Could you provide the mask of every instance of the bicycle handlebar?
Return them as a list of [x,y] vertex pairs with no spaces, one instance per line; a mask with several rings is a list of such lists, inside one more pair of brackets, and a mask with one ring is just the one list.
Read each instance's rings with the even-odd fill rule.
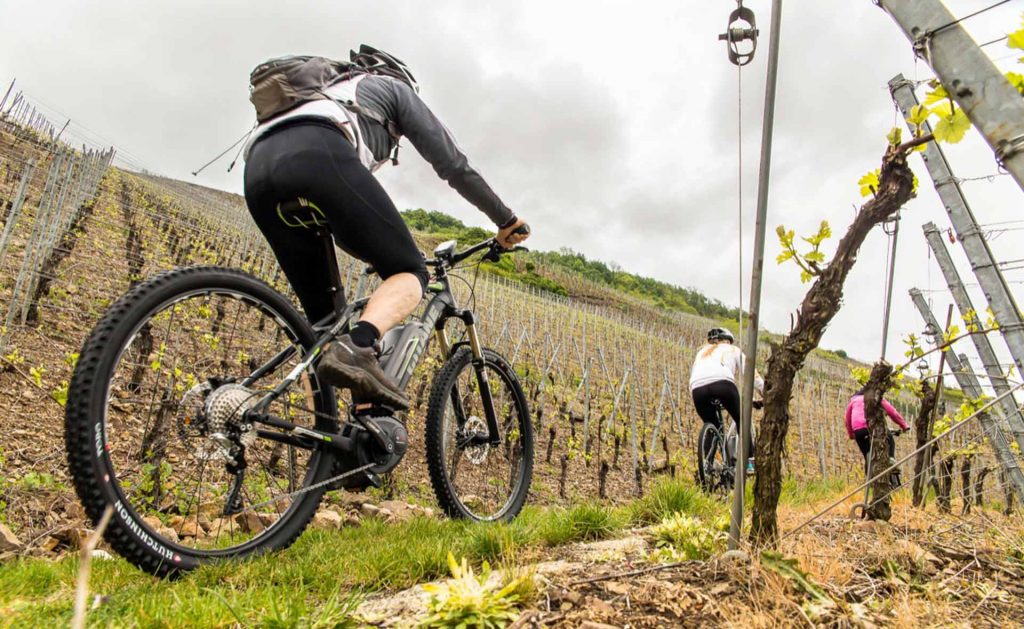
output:
[[450,259],[429,259],[425,260],[425,265],[437,267],[447,265],[454,266],[480,251],[487,249],[488,251],[484,255],[483,259],[495,262],[504,254],[520,251],[530,251],[525,247],[517,245],[510,248],[502,247],[493,237],[471,246],[464,250],[453,253]]

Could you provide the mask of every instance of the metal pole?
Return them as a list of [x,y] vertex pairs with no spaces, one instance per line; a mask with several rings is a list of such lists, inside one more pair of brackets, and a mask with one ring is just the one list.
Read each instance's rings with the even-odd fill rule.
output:
[[[979,417],[990,444],[994,450],[997,459],[1010,478],[1019,498],[1024,500],[1024,476],[1004,434],[990,414],[982,413]],[[979,399],[983,393],[978,380],[963,356],[958,357],[951,347],[947,347],[943,352],[953,374],[964,393],[973,399]],[[926,324],[939,331],[938,324],[919,289],[913,288],[908,292]],[[1012,396],[1006,395],[999,398],[1001,400]]]
[[[968,312],[975,310],[950,255],[942,241],[942,236],[934,223],[929,222],[923,226],[924,233],[942,272],[955,302],[962,316],[966,317]],[[993,388],[998,395],[1010,389],[1008,382],[1000,368],[999,363],[987,335],[978,334],[971,337]],[[1015,440],[1022,452],[1024,452],[1024,420],[1012,396],[1003,399],[1001,406]]]
[[900,219],[898,211],[894,218],[894,226],[893,230],[887,282],[887,292],[885,300],[882,335],[881,352],[880,356],[883,361],[885,359],[891,309],[895,262]]
[[761,146],[757,205],[748,318],[744,351],[746,356],[741,401],[741,417],[739,432],[733,503],[728,548],[738,549],[742,526],[746,477],[747,437],[750,433],[755,366],[757,353],[761,292],[764,258],[768,189],[770,170],[776,88],[777,80],[782,0],[773,0],[772,7],[764,111]]
[[[929,142],[921,154],[926,166],[974,272],[997,321],[1002,335],[1019,372],[1024,373],[1024,319],[1008,286],[957,181],[952,174],[941,148],[934,142]],[[905,116],[909,115],[910,109],[918,103],[910,82],[899,75],[889,82],[891,93]],[[925,133],[931,132],[930,126],[925,122]]]
[[0,118],[4,117],[3,116],[3,109],[6,104],[15,84],[16,79],[12,79],[12,80],[2,100],[0,100]]
[[885,0],[879,3],[895,20],[912,43],[916,54],[927,62],[950,94],[995,152],[996,159],[1024,190],[1024,100],[983,51],[979,47],[940,0]]
[[[936,420],[944,391],[944,371],[946,359],[946,352],[940,352],[935,388],[935,397],[934,404],[926,425],[927,434],[931,435],[935,420]],[[932,448],[925,450],[924,465],[924,473],[920,479],[921,487],[921,509],[926,505],[928,483],[932,468]],[[949,304],[947,311],[946,324],[944,330],[948,330],[952,320],[953,304]]]

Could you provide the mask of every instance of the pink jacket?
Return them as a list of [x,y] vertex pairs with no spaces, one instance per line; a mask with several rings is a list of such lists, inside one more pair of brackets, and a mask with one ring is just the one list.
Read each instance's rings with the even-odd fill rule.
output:
[[[864,400],[863,395],[855,395],[851,399],[846,410],[845,419],[846,428],[849,438],[854,438],[854,432],[868,427],[864,411]],[[904,430],[908,430],[909,426],[897,410],[888,402],[884,398],[880,401],[886,414],[897,424]]]

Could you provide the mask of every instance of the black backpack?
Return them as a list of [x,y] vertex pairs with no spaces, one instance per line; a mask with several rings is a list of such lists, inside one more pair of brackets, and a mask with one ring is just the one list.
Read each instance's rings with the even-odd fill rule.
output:
[[329,98],[322,91],[326,87],[364,72],[362,68],[350,62],[333,60],[314,56],[286,56],[269,60],[257,66],[250,74],[250,99],[256,110],[257,120],[262,123],[305,102]]
[[261,123],[304,103],[316,100],[329,100],[352,112],[366,117],[378,123],[387,131],[393,142],[392,163],[397,166],[400,134],[397,124],[374,111],[358,105],[352,101],[343,101],[331,98],[323,90],[338,82],[349,79],[359,74],[372,74],[391,77],[403,81],[413,89],[419,91],[414,78],[404,63],[388,54],[363,44],[358,52],[350,51],[351,61],[341,61],[315,56],[288,56],[271,59],[257,66],[250,74],[250,99],[256,110],[257,120]]

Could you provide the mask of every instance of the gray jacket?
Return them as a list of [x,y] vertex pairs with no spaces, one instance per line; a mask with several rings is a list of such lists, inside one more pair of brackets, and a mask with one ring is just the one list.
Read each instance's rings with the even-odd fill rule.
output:
[[[476,169],[471,164],[451,133],[431,111],[415,91],[406,84],[390,77],[366,74],[328,87],[323,92],[337,101],[316,100],[305,103],[259,125],[253,132],[246,150],[269,129],[285,120],[301,117],[324,117],[335,121],[356,145],[363,163],[372,170],[389,159],[395,149],[396,141],[385,127],[375,117],[391,123],[396,134],[406,137],[421,156],[432,165],[436,173],[469,202],[485,214],[498,226],[505,224],[513,217],[513,213],[494,192]],[[372,111],[373,117],[359,113],[359,109]],[[352,108],[343,107],[340,103],[355,104]],[[352,124],[359,125],[353,134]]]

